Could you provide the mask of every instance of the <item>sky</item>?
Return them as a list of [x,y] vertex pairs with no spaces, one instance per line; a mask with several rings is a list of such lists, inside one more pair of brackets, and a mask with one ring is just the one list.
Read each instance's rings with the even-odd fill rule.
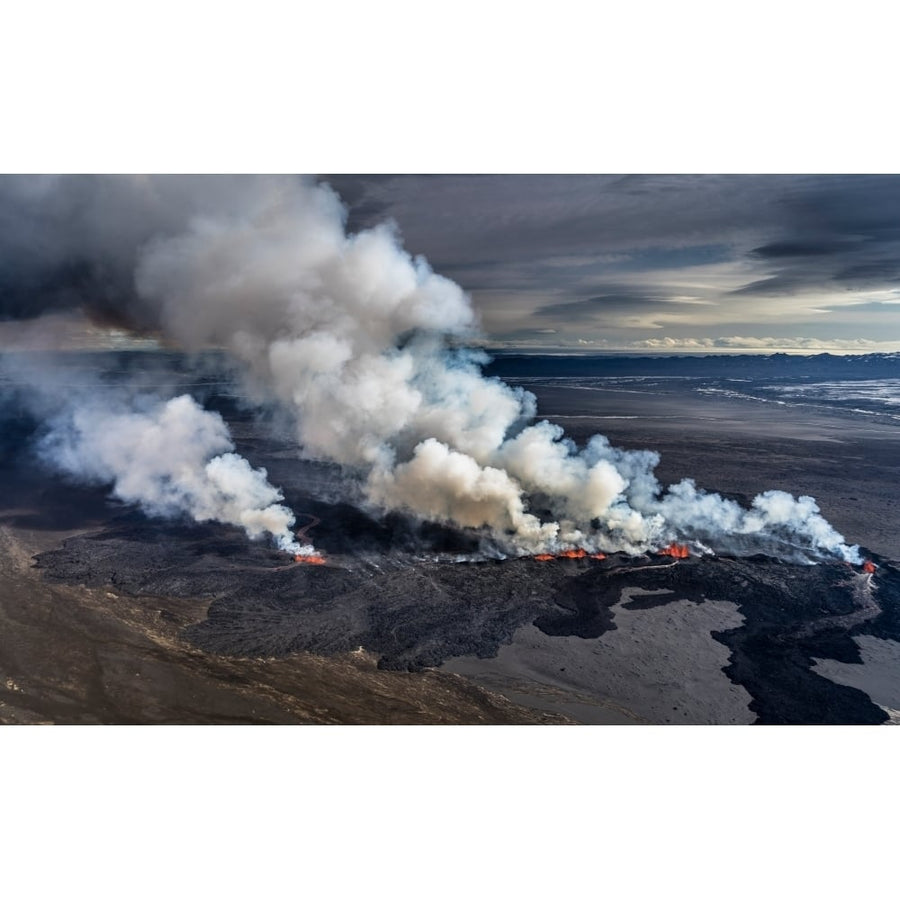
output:
[[[434,270],[458,283],[471,297],[484,335],[476,342],[495,349],[579,352],[849,352],[900,351],[900,176],[830,175],[319,175],[342,197],[350,232],[393,221],[407,250],[425,256]],[[117,314],[135,288],[136,258],[159,235],[179,231],[201,210],[227,211],[253,188],[253,177],[165,176],[154,177],[64,176],[58,179],[9,177],[0,179],[0,346],[133,346]],[[41,312],[52,314],[36,328],[27,321]],[[79,310],[87,303],[94,311],[88,318]]]
[[351,230],[389,218],[396,221],[409,251],[425,255],[435,270],[457,281],[472,296],[490,347],[542,349],[668,351],[793,350],[847,352],[900,349],[900,177],[872,175],[666,175],[586,176],[579,175],[351,176],[323,176],[347,202]]

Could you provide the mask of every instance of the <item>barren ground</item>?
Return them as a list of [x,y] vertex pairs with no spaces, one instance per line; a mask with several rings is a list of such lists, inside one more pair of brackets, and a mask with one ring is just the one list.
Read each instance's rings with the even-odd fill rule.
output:
[[391,723],[533,723],[566,721],[560,716],[524,709],[459,677],[437,672],[411,673],[379,670],[371,654],[355,651],[329,657],[300,652],[283,659],[226,657],[203,652],[182,637],[183,627],[204,618],[210,601],[194,597],[131,596],[103,587],[48,582],[34,566],[33,555],[52,548],[79,532],[32,529],[9,523],[32,515],[28,510],[3,509],[0,542],[0,723],[187,723],[198,724]]
[[20,454],[7,454],[0,466],[0,720],[7,722],[285,723],[742,722],[882,722],[894,717],[893,642],[900,640],[897,572],[900,497],[894,486],[900,429],[831,415],[679,394],[671,396],[537,389],[541,410],[580,440],[600,430],[619,446],[654,448],[663,456],[658,472],[663,483],[692,475],[701,486],[745,501],[769,487],[811,494],[846,538],[880,554],[879,591],[868,601],[839,570],[720,560],[613,577],[610,564],[513,562],[460,567],[432,561],[433,554],[467,551],[467,539],[391,518],[379,524],[351,509],[298,489],[297,461],[289,450],[271,445],[243,420],[232,423],[242,453],[267,468],[297,510],[322,517],[311,536],[333,563],[319,571],[289,568],[263,547],[248,545],[234,530],[161,526],[109,504],[101,491],[66,486],[40,472]]

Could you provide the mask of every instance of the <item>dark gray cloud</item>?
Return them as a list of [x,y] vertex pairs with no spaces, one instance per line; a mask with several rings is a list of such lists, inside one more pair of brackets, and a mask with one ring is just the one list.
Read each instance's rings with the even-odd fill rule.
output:
[[[490,340],[515,342],[524,334],[542,334],[548,343],[591,337],[617,346],[658,336],[660,329],[676,337],[729,337],[739,325],[755,334],[792,334],[823,339],[836,335],[900,341],[900,305],[884,304],[900,286],[900,176],[613,175],[486,176],[341,176],[319,176],[337,189],[347,207],[348,227],[356,231],[391,218],[398,224],[406,246],[471,293]],[[50,311],[85,307],[94,319],[116,323],[122,318],[152,328],[154,323],[134,294],[134,261],[146,242],[184,227],[186,217],[199,208],[215,213],[254,181],[252,177],[169,177],[146,179],[71,176],[62,178],[0,178],[0,319],[22,319]]]
[[762,261],[768,270],[767,277],[743,286],[739,293],[813,292],[833,289],[857,291],[878,290],[900,284],[900,178],[893,176],[823,176],[809,182],[800,190],[786,191],[780,204],[781,216],[770,224],[775,239],[754,249],[751,255]]
[[252,189],[252,179],[235,176],[74,176],[0,176],[0,319],[20,319],[79,307],[101,321],[128,322],[137,327],[153,327],[152,311],[139,302],[134,288],[134,272],[141,249],[150,241],[180,232],[199,210],[212,214],[239,208]]
[[741,231],[764,224],[773,217],[776,200],[765,188],[765,180],[754,176],[555,176],[398,176],[369,179],[359,176],[330,176],[326,178],[350,204],[349,227],[358,229],[390,215],[399,222],[409,249],[424,254],[441,269],[458,263],[501,264],[558,256],[599,255],[642,248],[673,248],[720,242]]
[[643,285],[609,284],[603,293],[582,299],[566,301],[542,306],[536,309],[533,315],[548,318],[569,317],[574,316],[579,318],[653,311],[663,311],[680,302],[662,293],[654,294],[650,288]]
[[894,176],[392,176],[370,181],[360,176],[339,176],[328,179],[350,199],[351,228],[390,216],[398,222],[407,244],[471,291],[490,331],[513,340],[525,319],[555,326],[559,336],[595,327],[614,343],[639,339],[662,327],[678,334],[727,335],[731,325],[756,326],[756,334],[777,326],[780,334],[795,333],[825,337],[852,329],[857,337],[900,340],[900,307],[889,308],[871,298],[900,286],[900,177]]
[[752,250],[752,254],[762,259],[801,259],[807,257],[813,257],[828,256],[848,249],[847,244],[833,240],[795,240],[770,243]]

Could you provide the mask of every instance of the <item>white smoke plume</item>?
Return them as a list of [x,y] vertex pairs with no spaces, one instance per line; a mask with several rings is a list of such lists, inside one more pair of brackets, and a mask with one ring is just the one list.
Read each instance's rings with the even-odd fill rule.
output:
[[[534,421],[535,396],[482,375],[479,355],[459,348],[478,331],[470,301],[458,285],[433,272],[424,259],[410,257],[390,224],[348,235],[342,203],[328,186],[288,177],[182,181],[178,195],[164,178],[106,181],[106,198],[94,195],[74,213],[60,214],[53,187],[41,183],[41,200],[54,212],[43,217],[70,234],[80,224],[94,272],[134,272],[129,294],[120,300],[108,289],[102,312],[161,332],[167,341],[188,350],[221,345],[242,362],[257,396],[276,399],[294,415],[298,444],[308,456],[333,460],[361,473],[371,503],[483,531],[507,553],[530,553],[580,547],[593,550],[637,552],[683,538],[718,549],[776,550],[781,547],[858,561],[858,553],[822,518],[813,499],[772,491],[757,496],[750,509],[698,489],[690,479],[664,490],[655,477],[656,453],[618,450],[598,435],[581,451],[555,425]],[[198,510],[238,508],[222,500],[202,453],[200,485],[188,491]],[[101,267],[103,239],[112,233],[113,263]],[[142,502],[154,503],[168,481],[151,477],[153,488]],[[125,210],[130,223],[121,235],[112,224]],[[128,491],[128,473],[116,471],[117,490]],[[116,448],[105,464],[110,472]]]
[[314,548],[298,545],[291,532],[296,518],[290,509],[282,504],[283,494],[268,482],[265,469],[253,469],[246,459],[236,454],[226,425],[219,414],[203,410],[191,397],[185,395],[141,409],[112,411],[99,405],[77,404],[55,420],[39,447],[41,456],[53,466],[87,483],[113,484],[113,494],[122,501],[139,504],[149,515],[168,517],[186,515],[198,522],[216,521],[241,526],[251,539],[271,535],[280,549],[292,553],[312,554]]

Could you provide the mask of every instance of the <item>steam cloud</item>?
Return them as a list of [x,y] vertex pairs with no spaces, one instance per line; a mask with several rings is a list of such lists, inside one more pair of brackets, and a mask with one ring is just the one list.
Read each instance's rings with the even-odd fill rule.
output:
[[165,517],[187,514],[197,522],[216,521],[241,526],[252,539],[270,534],[281,549],[291,553],[312,554],[314,548],[300,546],[291,535],[295,517],[291,510],[277,501],[284,499],[280,491],[268,482],[265,469],[253,469],[246,459],[236,454],[225,422],[218,414],[205,411],[189,396],[184,395],[139,411],[112,411],[98,406],[76,405],[55,421],[39,448],[41,456],[61,470],[90,483],[113,484],[113,495],[124,501],[139,504],[148,514]]
[[[770,490],[754,498],[750,509],[697,488],[690,479],[664,489],[654,476],[657,453],[615,449],[600,435],[579,450],[554,424],[535,421],[535,396],[481,374],[482,355],[460,348],[478,332],[472,307],[460,287],[432,271],[424,259],[409,257],[391,224],[347,235],[343,205],[329,186],[287,178],[195,179],[180,182],[164,179],[105,179],[101,182],[42,181],[28,190],[21,183],[6,187],[6,200],[43,235],[39,259],[25,253],[23,284],[66,285],[62,292],[44,291],[54,309],[74,303],[137,329],[155,330],[186,350],[221,345],[242,363],[257,397],[273,398],[292,412],[299,444],[308,456],[330,459],[359,473],[371,504],[484,531],[504,553],[537,553],[582,546],[588,550],[637,552],[679,539],[730,551],[804,551],[858,561],[859,555],[822,517],[813,499]],[[118,495],[162,512],[180,503],[193,514],[242,524],[251,534],[269,531],[283,541],[291,516],[263,475],[227,453],[227,435],[184,397],[153,413],[107,421],[76,416],[53,444],[55,459],[71,472],[114,480]],[[136,434],[149,431],[171,447],[180,445],[186,419],[206,438],[187,454],[185,480],[174,479],[142,456]],[[79,260],[80,285],[35,273],[64,270]],[[65,236],[54,256],[52,235]],[[9,250],[9,240],[0,234],[0,254]],[[95,436],[106,431],[119,437],[108,442]]]

